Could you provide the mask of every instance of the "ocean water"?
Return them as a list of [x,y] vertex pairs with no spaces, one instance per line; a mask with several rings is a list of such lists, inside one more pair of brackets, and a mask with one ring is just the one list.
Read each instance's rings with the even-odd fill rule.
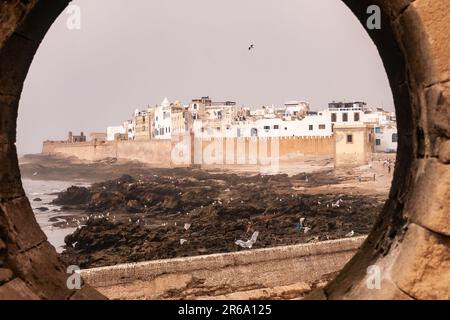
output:
[[[80,182],[54,181],[23,179],[22,182],[24,189],[33,209],[37,221],[41,228],[47,236],[48,240],[55,248],[59,252],[63,252],[64,238],[65,236],[74,232],[76,228],[59,228],[51,226],[54,222],[48,220],[57,216],[59,221],[66,221],[62,217],[73,214],[74,213],[61,211],[61,207],[50,203],[58,196],[55,193],[62,191],[73,185],[80,186],[89,186],[89,184]],[[36,209],[40,207],[45,207],[49,209],[48,211],[41,211]],[[43,201],[35,201],[36,198],[39,198]]]

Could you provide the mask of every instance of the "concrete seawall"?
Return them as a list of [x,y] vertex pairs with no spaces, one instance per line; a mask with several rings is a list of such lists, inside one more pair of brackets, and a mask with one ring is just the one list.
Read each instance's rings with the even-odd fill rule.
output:
[[86,282],[111,299],[178,299],[182,298],[195,299],[210,298],[214,299],[227,298],[270,298],[279,297],[282,292],[290,291],[294,297],[309,290],[310,284],[321,279],[326,275],[340,270],[359,248],[365,237],[352,238],[328,241],[312,244],[304,244],[242,251],[238,252],[143,262],[82,270],[82,275]]

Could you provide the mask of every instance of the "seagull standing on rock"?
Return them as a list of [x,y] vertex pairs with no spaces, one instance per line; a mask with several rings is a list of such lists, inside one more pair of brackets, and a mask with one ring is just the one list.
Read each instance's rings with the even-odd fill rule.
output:
[[252,235],[250,239],[246,241],[240,240],[235,241],[235,244],[240,246],[244,248],[250,248],[250,250],[255,243],[259,234],[258,230],[257,232],[256,230]]

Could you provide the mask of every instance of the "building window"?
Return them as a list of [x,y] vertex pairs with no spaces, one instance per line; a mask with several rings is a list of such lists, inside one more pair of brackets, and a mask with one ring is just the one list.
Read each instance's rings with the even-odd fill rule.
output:
[[376,145],[379,146],[381,145],[381,140],[380,139],[376,139],[375,142]]
[[360,114],[358,113],[354,113],[354,121],[357,122],[360,120]]
[[381,133],[381,127],[376,127],[375,129],[375,133]]
[[309,130],[312,131],[313,129],[313,125],[309,125]]
[[272,127],[276,130],[280,129],[279,128],[279,125],[275,125]]
[[266,130],[270,130],[270,126],[264,126],[265,131]]
[[343,113],[342,116],[342,121],[344,122],[348,122],[348,113]]
[[220,127],[216,127],[217,132],[218,131],[221,131],[221,128]]
[[353,143],[353,135],[351,134],[347,134],[347,143]]
[[289,128],[286,127],[283,129],[287,130]]
[[319,127],[320,130],[322,130],[326,129],[326,125],[324,124],[320,124]]
[[397,133],[393,133],[392,136],[392,142],[398,142],[398,134]]
[[337,117],[336,113],[332,113],[331,116],[331,122],[337,122]]

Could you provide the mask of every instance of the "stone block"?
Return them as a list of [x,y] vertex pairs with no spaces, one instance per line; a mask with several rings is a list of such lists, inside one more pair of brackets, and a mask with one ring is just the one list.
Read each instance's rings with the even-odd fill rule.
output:
[[391,274],[392,281],[404,292],[415,299],[450,299],[450,238],[436,234],[415,224],[411,223],[401,244],[401,250],[393,264]]
[[433,231],[445,235],[450,236],[450,171],[450,167],[441,163],[436,159],[430,159],[426,161],[422,174],[420,173],[416,182],[413,190],[406,204],[404,213],[415,223]]
[[4,268],[0,268],[0,285],[11,280],[13,278],[13,274],[11,270],[9,269]]
[[16,148],[14,144],[0,144],[0,201],[6,201],[12,198],[20,197],[25,195],[23,188],[22,188],[20,172],[17,159]]
[[0,94],[19,97],[23,87],[23,83],[26,77],[28,70],[38,46],[37,42],[29,40],[16,34],[12,34],[10,38],[0,51]]
[[399,17],[397,25],[410,68],[414,71],[413,75],[415,79],[416,83],[426,86],[448,79],[450,76],[450,70],[448,65],[450,48],[449,49],[450,42],[448,39],[448,23],[444,22],[449,20],[448,2],[445,0],[418,0],[413,2],[402,13]]
[[450,164],[450,140],[447,140],[443,142],[442,141],[439,147],[439,155],[438,153],[439,160],[445,164]]
[[31,290],[40,296],[41,298],[53,300],[66,300],[76,292],[67,288],[67,280],[70,275],[53,247],[47,242],[45,242],[25,252],[8,256],[8,264],[11,268],[16,276],[20,278],[27,283]]
[[8,96],[0,95],[0,144],[12,144],[16,142],[16,129],[17,111],[19,100],[19,98],[12,96]]
[[36,220],[33,211],[27,198],[25,197],[15,199],[0,204],[0,220],[5,221],[6,225],[5,226],[8,231],[8,236],[13,244],[9,250],[22,251],[27,250],[45,241],[46,237],[44,233],[41,229]]
[[96,290],[87,284],[85,284],[81,289],[76,291],[70,298],[70,300],[107,300],[107,298]]
[[430,141],[434,144],[438,142],[437,137],[450,137],[450,81],[448,82],[437,84],[425,89],[425,97],[427,109],[428,130],[430,135]]
[[21,280],[15,277],[15,279],[5,284],[0,286],[0,300],[37,300],[41,299]]

